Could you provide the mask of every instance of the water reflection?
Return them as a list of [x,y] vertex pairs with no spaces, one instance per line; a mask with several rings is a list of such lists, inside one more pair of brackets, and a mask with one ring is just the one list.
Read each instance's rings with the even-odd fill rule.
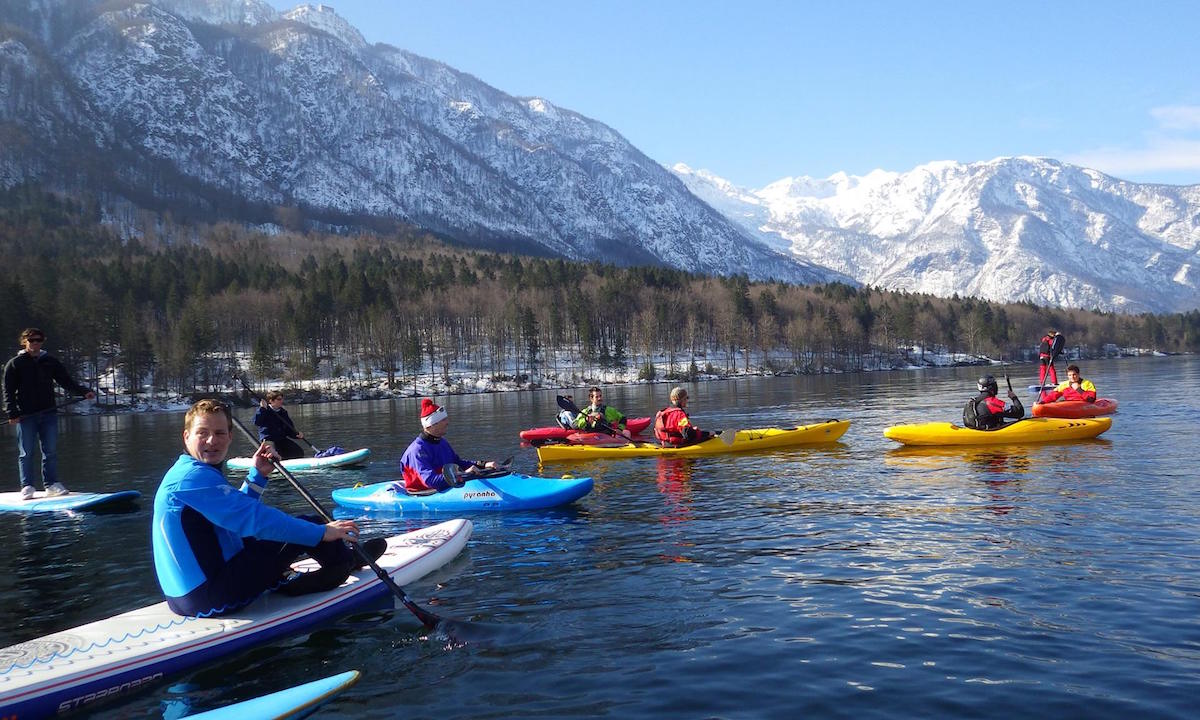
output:
[[909,470],[958,472],[964,465],[981,472],[999,474],[1022,474],[1030,472],[1033,467],[1028,446],[977,446],[947,447],[905,446],[888,450],[885,455],[885,464],[890,467]]
[[693,460],[689,458],[678,458],[658,457],[657,462],[657,487],[666,502],[661,522],[668,525],[688,522],[694,518],[691,505],[692,497],[692,484]]
[[1100,455],[1112,447],[1111,440],[1097,438],[1068,443],[1054,444],[974,446],[904,446],[892,448],[885,452],[884,459],[888,467],[905,470],[954,472],[965,468],[986,473],[1005,475],[1022,475],[1034,472],[1053,472],[1055,467],[1075,462],[1090,454]]

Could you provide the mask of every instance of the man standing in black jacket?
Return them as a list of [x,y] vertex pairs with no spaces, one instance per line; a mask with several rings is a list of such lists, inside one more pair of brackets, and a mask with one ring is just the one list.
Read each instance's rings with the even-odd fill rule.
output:
[[3,404],[10,424],[16,424],[19,449],[19,470],[22,498],[27,500],[35,497],[35,453],[40,445],[42,457],[42,478],[47,498],[70,493],[57,478],[57,410],[54,392],[55,382],[71,393],[91,399],[95,397],[94,392],[72,379],[61,362],[42,349],[46,339],[45,333],[37,328],[25,328],[19,339],[23,349],[6,364],[3,371]]

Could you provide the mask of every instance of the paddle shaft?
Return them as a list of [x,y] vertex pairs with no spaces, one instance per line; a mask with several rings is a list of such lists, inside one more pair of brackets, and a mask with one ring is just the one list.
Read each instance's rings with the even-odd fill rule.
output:
[[[234,377],[237,378],[245,390],[257,401],[261,403],[265,400],[251,388],[246,381],[244,375],[235,372]],[[316,446],[305,437],[298,437],[309,446],[315,453],[320,452]],[[289,428],[299,436],[299,432],[289,420],[285,420]]]
[[[365,551],[359,543],[351,543],[351,547],[376,575],[393,593],[409,611],[429,629],[434,629],[441,621],[440,617],[422,608],[409,598],[405,592]],[[273,467],[285,477],[292,486],[317,512],[327,522],[333,522],[333,518],[313,495],[276,459],[271,459]],[[235,416],[231,415],[233,423],[242,431],[256,448],[259,443],[258,438]]]
[[23,419],[29,417],[35,417],[50,412],[56,411],[87,399],[85,396],[77,396],[47,408],[20,416],[18,419]]
[[[1008,387],[1010,399],[1016,400],[1016,394],[1011,384],[1011,381],[1006,372],[1005,377],[1006,383]],[[1023,415],[1022,418],[1018,418],[1014,419],[1014,423],[1023,419],[1025,419]],[[1003,422],[1003,419],[1000,421]]]

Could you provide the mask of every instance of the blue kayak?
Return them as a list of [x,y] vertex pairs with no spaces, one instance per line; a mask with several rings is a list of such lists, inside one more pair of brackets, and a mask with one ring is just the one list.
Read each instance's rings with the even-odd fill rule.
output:
[[248,718],[270,718],[274,720],[281,720],[300,717],[308,714],[357,682],[360,676],[359,671],[350,671],[300,685],[274,693],[202,713],[187,716],[180,720],[244,720]]
[[536,477],[518,473],[510,473],[495,477],[467,480],[462,487],[427,495],[410,495],[404,491],[402,482],[386,482],[333,490],[332,499],[342,507],[369,511],[392,512],[429,512],[496,511],[542,509],[571,503],[589,493],[594,485],[591,477],[576,478],[565,476],[561,478]]

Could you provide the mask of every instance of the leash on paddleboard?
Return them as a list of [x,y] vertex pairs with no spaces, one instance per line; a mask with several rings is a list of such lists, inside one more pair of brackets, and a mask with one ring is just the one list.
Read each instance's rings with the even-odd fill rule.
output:
[[[393,593],[400,601],[427,629],[432,630],[442,623],[442,619],[433,613],[422,608],[409,598],[405,592],[364,550],[361,543],[351,543],[352,548],[360,558]],[[299,494],[311,505],[326,522],[334,522],[333,518],[316,498],[273,456],[271,460],[274,469],[282,474]],[[231,412],[232,421],[246,436],[256,448],[259,444],[258,436],[253,433]]]

